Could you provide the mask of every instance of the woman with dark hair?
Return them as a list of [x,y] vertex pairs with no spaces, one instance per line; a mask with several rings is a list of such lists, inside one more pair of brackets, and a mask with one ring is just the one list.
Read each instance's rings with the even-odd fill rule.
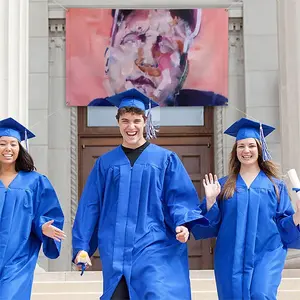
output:
[[271,127],[243,118],[227,129],[225,133],[237,138],[231,153],[229,167],[229,175],[218,181],[216,176],[206,175],[203,181],[206,196],[201,205],[205,217],[211,221],[211,227],[202,227],[198,224],[193,227],[193,232],[197,239],[213,237],[217,237],[214,266],[219,299],[223,300],[242,299],[264,299],[275,300],[288,248],[300,248],[300,206],[298,202],[296,214],[294,211],[284,182],[279,179],[279,172],[277,167],[270,159],[264,138],[275,129]]
[[8,118],[0,121],[0,300],[23,300],[30,299],[33,277],[39,251],[42,243],[44,254],[49,258],[53,259],[59,256],[61,245],[61,240],[65,238],[65,234],[62,230],[64,221],[64,217],[56,194],[49,180],[44,176],[36,172],[33,160],[30,155],[22,146],[20,142],[28,139],[34,137],[34,134],[12,118]]

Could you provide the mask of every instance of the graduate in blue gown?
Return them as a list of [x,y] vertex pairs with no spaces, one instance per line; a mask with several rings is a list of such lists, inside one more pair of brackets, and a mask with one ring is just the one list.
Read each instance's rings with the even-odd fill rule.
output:
[[59,256],[61,244],[61,240],[66,236],[62,230],[64,217],[55,192],[49,180],[44,176],[36,172],[32,158],[29,154],[22,146],[20,142],[28,139],[34,137],[32,133],[12,118],[8,118],[0,121],[0,300],[29,300],[31,293],[34,272],[39,252],[42,244],[44,254],[49,258],[53,259]]
[[273,127],[262,125],[256,122],[243,118],[225,130],[226,134],[236,137],[236,142],[233,147],[230,158],[229,167],[229,175],[217,181],[211,174],[205,176],[204,185],[206,197],[201,205],[205,217],[210,220],[210,227],[203,227],[198,224],[194,226],[193,231],[196,238],[204,238],[217,237],[215,252],[215,274],[219,300],[262,299],[275,300],[288,248],[295,248],[300,249],[300,209],[295,213],[284,182],[279,179],[277,166],[270,160],[264,137],[273,131]]
[[[149,107],[149,99],[137,90],[133,89],[109,98],[110,102],[119,108],[116,118],[123,138],[122,145],[98,158],[88,178],[80,200],[73,229],[73,250],[75,262],[79,261],[80,254],[85,251],[91,257],[98,246],[103,269],[104,291],[101,300],[116,299],[129,299],[133,300],[150,299],[187,300],[191,299],[188,259],[186,242],[189,235],[189,223],[193,221],[208,224],[207,220],[202,217],[199,207],[199,200],[195,189],[181,161],[175,153],[150,143],[143,136],[144,127],[149,128],[145,123],[146,119],[145,112]],[[151,100],[151,107],[158,105]]]

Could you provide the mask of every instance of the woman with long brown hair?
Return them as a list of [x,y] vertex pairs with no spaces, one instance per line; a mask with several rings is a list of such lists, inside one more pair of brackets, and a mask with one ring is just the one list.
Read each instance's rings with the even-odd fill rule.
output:
[[217,176],[205,175],[203,182],[206,197],[201,205],[204,216],[210,220],[210,226],[206,227],[198,225],[194,225],[193,232],[197,239],[213,237],[217,237],[214,265],[218,294],[220,300],[245,299],[264,299],[275,300],[288,248],[300,248],[300,206],[298,202],[296,214],[294,211],[284,182],[279,179],[279,172],[277,167],[270,159],[264,138],[275,129],[271,127],[243,118],[227,129],[224,133],[236,137],[236,141],[231,152],[228,175],[218,181]]
[[57,196],[52,186],[47,177],[35,171],[34,163],[29,153],[22,146],[20,142],[36,136],[13,118],[9,118],[0,121],[0,300],[30,300],[34,271],[41,246],[42,244],[44,254],[49,258],[53,259],[59,257],[61,245],[61,240],[65,238],[65,234],[62,230],[64,218]]

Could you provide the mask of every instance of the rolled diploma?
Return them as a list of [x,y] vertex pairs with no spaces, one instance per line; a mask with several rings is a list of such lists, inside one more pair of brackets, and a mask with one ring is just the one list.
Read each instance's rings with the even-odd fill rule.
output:
[[[295,169],[292,169],[287,172],[290,180],[292,184],[293,188],[300,188],[300,182]],[[300,200],[300,191],[296,193],[299,200]]]

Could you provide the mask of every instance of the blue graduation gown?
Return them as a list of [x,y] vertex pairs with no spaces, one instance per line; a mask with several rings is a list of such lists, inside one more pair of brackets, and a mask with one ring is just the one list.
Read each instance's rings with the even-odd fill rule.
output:
[[[207,212],[205,199],[201,206],[203,215],[210,220],[210,227],[205,227],[198,224],[194,226],[193,231],[196,239],[212,237],[217,237],[215,252],[215,274],[219,299],[223,300],[258,299],[264,299],[275,300],[288,248],[300,248],[300,231],[299,226],[295,226],[292,216],[294,212],[284,182],[274,179],[275,183],[278,187],[280,195],[279,203],[273,184],[264,172],[260,172],[248,189],[242,177],[238,175],[235,192],[232,198],[225,200],[220,200]],[[221,187],[226,181],[227,177],[220,179]]]
[[58,258],[61,244],[42,234],[42,225],[46,222],[54,219],[53,225],[61,229],[63,228],[64,217],[55,192],[48,179],[44,176],[36,172],[26,172],[20,171],[7,189],[0,180],[0,300],[30,300],[33,277],[39,251],[43,242],[43,251],[48,258]]
[[132,168],[128,159],[120,146],[98,158],[88,178],[80,201],[73,228],[73,258],[81,250],[86,250],[91,257],[98,245],[103,270],[104,284],[104,291],[101,300],[110,299],[121,277],[125,277],[128,287],[131,300],[152,299],[187,300],[191,298],[187,249],[187,245],[176,240],[175,227],[196,220],[206,223],[201,214],[197,193],[186,171],[177,155],[163,148],[151,144],[141,153]]

